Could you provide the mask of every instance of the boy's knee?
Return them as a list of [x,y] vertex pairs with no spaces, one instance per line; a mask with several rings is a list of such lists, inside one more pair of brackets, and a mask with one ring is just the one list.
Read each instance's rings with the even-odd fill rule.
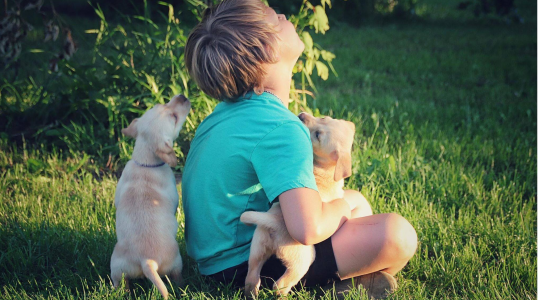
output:
[[386,244],[387,250],[391,253],[394,258],[407,261],[415,254],[418,242],[417,234],[414,228],[405,218],[400,215],[392,212],[387,218],[387,240]]

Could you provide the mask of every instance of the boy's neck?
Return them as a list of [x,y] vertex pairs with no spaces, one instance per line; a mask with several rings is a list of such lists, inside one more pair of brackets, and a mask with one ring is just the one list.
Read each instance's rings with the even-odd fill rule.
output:
[[267,65],[267,74],[264,80],[263,84],[264,90],[268,91],[277,96],[281,100],[285,107],[287,107],[290,101],[289,96],[292,77],[292,70],[279,63]]

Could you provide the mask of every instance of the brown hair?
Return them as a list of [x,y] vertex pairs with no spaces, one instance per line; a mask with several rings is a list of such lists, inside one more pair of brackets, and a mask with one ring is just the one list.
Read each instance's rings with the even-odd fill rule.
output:
[[277,47],[278,40],[275,29],[265,19],[267,7],[259,0],[225,0],[213,8],[206,9],[202,20],[189,35],[185,48],[185,62],[190,74],[203,92],[219,100],[233,101],[253,90],[259,94],[264,90],[261,82],[266,73],[263,67],[263,63],[275,63],[277,59]]

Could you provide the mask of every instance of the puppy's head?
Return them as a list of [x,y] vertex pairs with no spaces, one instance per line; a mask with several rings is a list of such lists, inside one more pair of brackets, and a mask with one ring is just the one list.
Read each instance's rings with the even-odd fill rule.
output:
[[190,101],[182,95],[175,95],[166,105],[158,104],[144,113],[142,117],[134,119],[127,128],[122,129],[122,134],[136,139],[138,143],[149,144],[146,146],[154,151],[156,155],[169,165],[173,167],[177,165],[177,159],[173,150],[173,141],[177,138],[189,112],[191,107]]
[[355,128],[354,123],[348,121],[335,119],[329,117],[317,118],[307,113],[301,112],[298,116],[305,126],[309,129],[314,153],[314,163],[319,166],[324,167],[336,166],[335,170],[334,179],[336,181],[349,177],[352,171],[351,156],[351,151],[354,138]]

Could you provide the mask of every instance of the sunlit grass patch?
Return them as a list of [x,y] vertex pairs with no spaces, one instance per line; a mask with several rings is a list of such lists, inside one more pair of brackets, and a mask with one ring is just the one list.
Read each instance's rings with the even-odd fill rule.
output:
[[[347,187],[361,190],[371,203],[375,213],[396,212],[408,219],[418,232],[419,242],[417,253],[398,276],[399,290],[391,297],[395,299],[536,299],[536,184],[537,180],[536,83],[536,33],[533,24],[507,25],[501,22],[437,22],[433,19],[365,26],[358,28],[340,25],[316,39],[337,55],[333,63],[339,76],[315,82],[318,92],[315,99],[309,98],[309,105],[318,114],[354,121],[357,130],[353,153],[353,176],[346,180]],[[51,117],[50,122],[30,129],[11,129],[0,135],[0,296],[4,299],[161,299],[158,292],[148,280],[135,280],[131,293],[111,288],[109,263],[115,241],[115,212],[113,201],[118,174],[132,151],[132,141],[111,136],[146,107],[175,93],[172,87],[160,85],[169,82],[170,57],[142,58],[140,62],[153,63],[153,67],[133,76],[128,55],[113,48],[102,52],[114,66],[88,68],[87,73],[100,72],[91,83],[71,81],[65,90],[65,82],[57,82],[57,94],[40,94],[42,87],[29,81],[10,83],[17,92],[5,85],[1,92],[3,105],[12,109],[11,125],[18,123],[16,113],[34,108],[33,118]],[[184,261],[185,288],[169,287],[172,299],[244,299],[241,291],[205,280],[185,251],[183,215],[179,214],[178,242]],[[299,289],[290,295],[290,299],[334,299],[331,291]],[[192,94],[196,117],[200,119],[213,109],[214,102]],[[181,132],[177,150],[179,155],[186,151],[195,129],[194,122]],[[60,125],[54,123],[54,116],[72,114],[74,122]],[[93,103],[85,93],[101,86],[99,102]],[[124,82],[108,76],[132,76],[133,93]],[[346,297],[350,299],[364,298],[364,291],[356,290]],[[260,298],[276,299],[271,290],[261,290]],[[139,40],[128,40],[150,47],[146,40]],[[70,92],[80,97],[66,97]],[[121,73],[114,68],[121,65]]]

